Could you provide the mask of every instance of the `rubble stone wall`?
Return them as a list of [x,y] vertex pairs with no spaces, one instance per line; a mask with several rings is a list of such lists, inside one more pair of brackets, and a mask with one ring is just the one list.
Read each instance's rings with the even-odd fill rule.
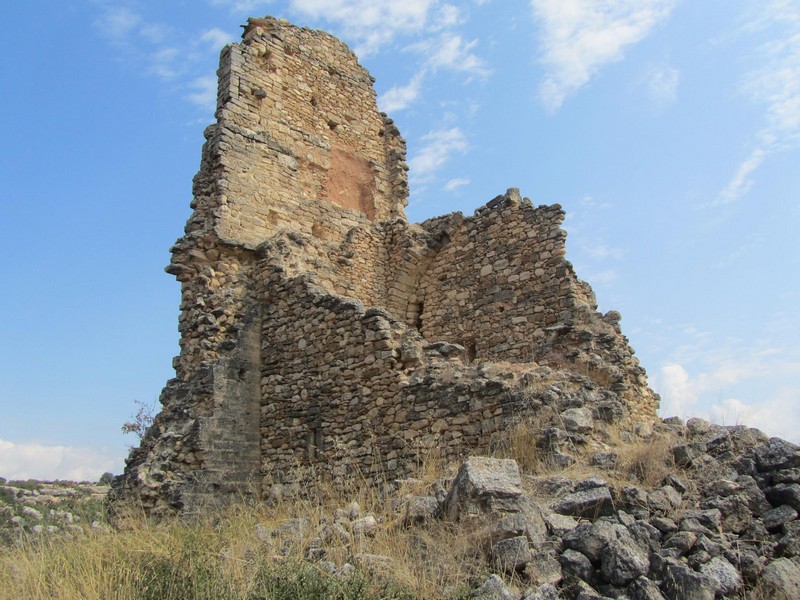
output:
[[333,37],[322,32],[286,26],[274,20],[251,20],[240,44],[226,46],[221,56],[217,144],[222,154],[220,162],[224,184],[218,197],[215,230],[222,240],[255,248],[280,224],[306,234],[342,236],[349,228],[363,226],[361,214],[376,222],[402,216],[407,190],[404,159],[405,145],[396,128],[378,112],[371,77],[348,48]]
[[191,512],[226,498],[258,497],[277,486],[293,486],[320,472],[343,484],[352,476],[391,478],[408,474],[424,449],[450,456],[485,449],[518,411],[533,406],[521,378],[496,375],[512,363],[518,375],[548,365],[571,388],[592,389],[580,406],[613,397],[616,416],[653,422],[658,402],[619,327],[619,313],[598,314],[592,290],[576,276],[565,256],[564,214],[558,206],[536,208],[513,188],[467,217],[457,213],[410,225],[403,216],[407,193],[405,143],[391,120],[377,110],[371,77],[345,45],[327,34],[267,18],[249,20],[240,43],[227,46],[220,57],[217,122],[206,129],[200,170],[194,180],[192,212],[167,269],[181,282],[180,354],[174,361],[176,376],[161,393],[162,410],[111,492],[112,506],[135,505],[150,513]]
[[416,331],[393,318],[385,309],[364,307],[360,302],[327,293],[306,276],[286,280],[279,269],[271,273],[264,320],[262,356],[262,469],[265,486],[298,484],[313,475],[328,477],[339,483],[406,476],[420,459],[435,449],[440,456],[453,458],[467,448],[488,447],[493,434],[502,428],[515,409],[525,404],[524,393],[462,364],[460,348],[447,344],[429,344]]

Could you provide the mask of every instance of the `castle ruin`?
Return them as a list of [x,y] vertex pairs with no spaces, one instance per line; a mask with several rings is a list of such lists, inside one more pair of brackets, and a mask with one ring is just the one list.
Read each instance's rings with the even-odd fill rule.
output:
[[263,497],[295,488],[315,476],[342,483],[354,477],[375,481],[407,476],[424,451],[452,457],[486,449],[515,416],[536,406],[526,388],[536,379],[579,377],[586,402],[596,414],[622,423],[653,422],[659,402],[619,327],[619,313],[598,314],[591,287],[577,278],[565,255],[564,213],[558,205],[536,207],[513,188],[467,216],[456,213],[411,225],[404,216],[408,192],[404,141],[391,119],[378,111],[371,77],[345,45],[328,34],[266,18],[248,20],[241,42],[222,49],[215,123],[206,129],[200,169],[194,180],[192,212],[166,270],[181,282],[180,355],[174,359],[175,377],[163,388],[161,411],[139,447],[133,450],[111,496],[112,508],[134,503],[153,515],[194,512],[207,504],[231,498]]

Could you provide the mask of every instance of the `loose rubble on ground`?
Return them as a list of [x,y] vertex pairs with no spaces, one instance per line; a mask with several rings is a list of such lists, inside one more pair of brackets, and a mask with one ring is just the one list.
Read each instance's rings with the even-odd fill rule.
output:
[[388,524],[361,513],[357,505],[340,510],[318,531],[309,531],[310,521],[301,519],[287,522],[278,529],[262,532],[266,539],[306,540],[305,556],[333,574],[346,575],[356,568],[390,566],[392,558],[351,553],[345,562],[328,555],[332,537],[345,545],[355,546],[358,536],[373,535],[378,527],[424,528],[431,523],[445,521],[461,527],[483,557],[491,576],[474,588],[471,597],[484,599],[543,600],[562,598],[585,600],[616,599],[645,600],[673,599],[704,600],[733,597],[796,600],[800,594],[800,447],[747,427],[713,425],[699,418],[684,422],[673,418],[656,425],[651,439],[669,440],[666,452],[675,465],[654,485],[628,482],[614,466],[621,461],[614,451],[596,461],[594,475],[563,470],[557,475],[523,475],[514,459],[475,456],[464,461],[453,479],[435,482],[428,495],[410,494],[394,499],[396,519]]
[[[374,537],[381,528],[418,529],[446,523],[470,543],[482,566],[476,570],[492,575],[474,583],[471,597],[485,599],[541,600],[561,598],[587,600],[611,598],[635,600],[741,598],[800,599],[800,447],[745,426],[719,426],[700,419],[681,420],[670,417],[649,430],[600,452],[579,455],[564,468],[537,475],[523,471],[514,459],[478,456],[465,459],[455,474],[429,483],[413,480],[401,481],[388,493],[393,517],[363,512],[355,501],[322,519],[296,518],[257,527],[256,538],[286,554],[300,550],[304,558],[335,577],[348,577],[357,570],[391,572],[398,558],[372,553],[363,541]],[[77,536],[106,525],[60,508],[79,499],[98,505],[108,487],[93,485],[18,487],[2,481],[4,537],[47,535]],[[663,447],[663,454],[653,453],[648,460],[631,461],[631,450]],[[564,447],[541,445],[535,451],[563,462]],[[563,442],[580,435],[572,425],[572,432],[550,433]]]
[[88,530],[110,531],[105,514],[104,501],[109,489],[108,485],[62,481],[52,482],[28,480],[24,481],[9,481],[0,477],[0,543],[13,543],[30,536],[38,536],[44,534],[57,535],[66,537],[83,535]]

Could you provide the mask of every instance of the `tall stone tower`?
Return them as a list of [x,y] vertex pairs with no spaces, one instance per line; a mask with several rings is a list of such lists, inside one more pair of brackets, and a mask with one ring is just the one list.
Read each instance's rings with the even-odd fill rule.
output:
[[[328,34],[268,18],[248,20],[241,43],[227,46],[221,53],[216,120],[206,131],[200,170],[194,180],[193,212],[166,268],[181,282],[180,354],[174,361],[176,374],[160,396],[163,407],[139,448],[133,450],[110,498],[115,512],[135,505],[154,515],[192,512],[231,498],[257,498],[323,476],[343,485],[357,473],[369,481],[407,475],[422,452],[436,447],[446,457],[485,448],[517,413],[537,405],[528,385],[532,377],[577,377],[595,410],[619,420],[654,420],[658,403],[618,326],[619,314],[598,315],[592,291],[576,277],[566,257],[560,206],[535,207],[512,189],[467,217],[456,213],[415,225],[405,221],[407,184],[404,141],[391,120],[377,110],[371,77],[346,46]],[[511,363],[516,376],[496,375]]]

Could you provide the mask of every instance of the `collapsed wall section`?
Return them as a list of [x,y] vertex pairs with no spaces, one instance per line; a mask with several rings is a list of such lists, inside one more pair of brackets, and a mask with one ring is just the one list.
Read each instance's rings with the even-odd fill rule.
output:
[[658,406],[658,399],[648,387],[645,375],[618,325],[619,314],[612,311],[605,316],[598,313],[594,295],[587,283],[578,279],[570,262],[566,260],[566,233],[561,227],[565,214],[559,205],[535,207],[514,188],[478,209],[471,218],[458,213],[436,218],[406,229],[400,239],[399,265],[387,297],[395,313],[429,340],[439,339],[463,345],[467,362],[509,361],[515,363],[536,363],[579,372],[621,395],[636,418],[651,419]]

